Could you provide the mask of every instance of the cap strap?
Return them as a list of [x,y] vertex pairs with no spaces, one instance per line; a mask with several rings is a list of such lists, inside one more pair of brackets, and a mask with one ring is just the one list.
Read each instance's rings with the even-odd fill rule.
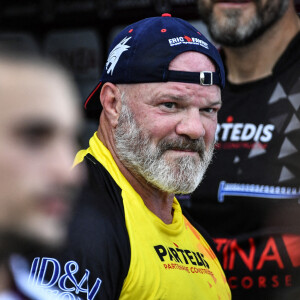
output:
[[215,72],[208,71],[196,72],[191,72],[179,71],[169,70],[165,73],[164,80],[165,81],[172,81],[179,82],[194,83],[199,84],[204,86],[207,85],[218,85],[222,87],[221,81],[219,75],[219,73]]

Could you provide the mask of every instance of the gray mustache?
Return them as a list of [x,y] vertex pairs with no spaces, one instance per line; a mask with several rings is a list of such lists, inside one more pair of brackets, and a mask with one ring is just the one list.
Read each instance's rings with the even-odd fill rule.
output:
[[180,139],[181,140],[175,139],[177,140],[163,140],[159,142],[158,147],[161,151],[162,152],[164,152],[168,150],[187,150],[199,153],[200,156],[202,156],[205,150],[205,144],[203,139],[196,140]]

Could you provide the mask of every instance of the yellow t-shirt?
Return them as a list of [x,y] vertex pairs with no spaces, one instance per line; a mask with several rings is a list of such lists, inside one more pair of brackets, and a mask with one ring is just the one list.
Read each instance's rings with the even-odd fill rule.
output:
[[209,245],[203,237],[184,216],[176,197],[173,203],[173,224],[166,224],[148,209],[141,198],[121,173],[108,150],[98,138],[96,134],[91,139],[89,148],[78,153],[75,160],[75,164],[80,163],[88,153],[92,155],[109,173],[120,189],[123,202],[126,227],[130,245],[130,259],[128,272],[123,284],[119,299],[125,300],[130,299],[135,300],[148,299],[179,299],[224,300],[231,299],[231,293],[223,271],[218,260]]

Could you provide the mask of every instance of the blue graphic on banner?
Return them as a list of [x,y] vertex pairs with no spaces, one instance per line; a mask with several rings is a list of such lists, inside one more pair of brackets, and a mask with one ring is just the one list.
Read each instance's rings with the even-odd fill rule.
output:
[[218,202],[224,202],[224,196],[234,196],[249,197],[279,199],[296,199],[300,200],[300,188],[292,187],[273,186],[252,184],[227,183],[225,181],[221,181],[219,185],[218,196]]

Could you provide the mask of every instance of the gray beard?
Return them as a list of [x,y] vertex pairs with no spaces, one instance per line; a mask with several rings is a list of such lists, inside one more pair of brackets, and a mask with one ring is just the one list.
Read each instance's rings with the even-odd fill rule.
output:
[[[117,155],[124,165],[135,175],[143,178],[150,184],[160,190],[168,193],[181,194],[185,194],[193,192],[200,183],[213,155],[214,143],[207,152],[205,149],[205,144],[203,139],[193,140],[182,137],[175,140],[171,140],[166,138],[162,140],[156,146],[152,143],[150,137],[139,128],[128,106],[127,106],[123,100],[121,113],[119,118],[119,122],[115,132],[115,142]],[[199,158],[188,156],[184,156],[168,161],[165,158],[165,152],[169,149],[173,149],[190,150],[198,152]]]
[[[236,10],[232,9],[227,11],[222,23],[212,14],[212,7],[200,11],[202,18],[208,26],[210,34],[214,41],[221,45],[231,47],[240,47],[248,45],[264,33],[275,23],[282,17],[288,8],[289,0],[280,1],[276,2],[276,0],[268,0],[264,7],[261,6],[261,1],[257,0],[255,1],[256,7],[256,14],[248,23],[240,24],[241,10]],[[200,4],[202,0],[197,0]]]

